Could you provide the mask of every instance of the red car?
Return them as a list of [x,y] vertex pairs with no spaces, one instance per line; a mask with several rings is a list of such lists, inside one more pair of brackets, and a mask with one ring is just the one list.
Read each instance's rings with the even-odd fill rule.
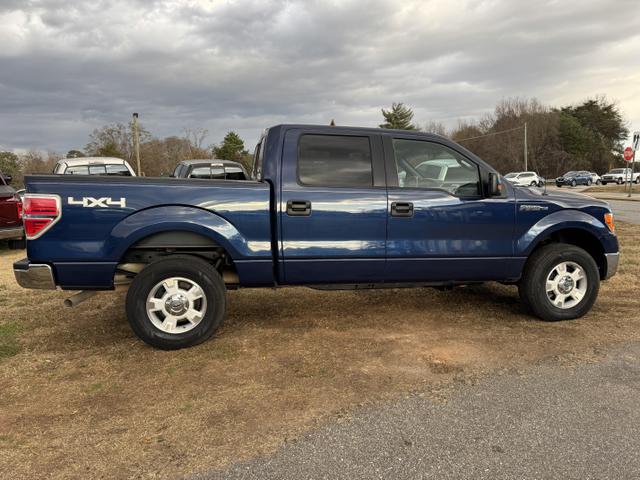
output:
[[10,247],[19,248],[24,238],[24,232],[22,224],[22,201],[13,188],[8,185],[11,180],[11,176],[6,176],[0,173],[0,240],[10,240]]

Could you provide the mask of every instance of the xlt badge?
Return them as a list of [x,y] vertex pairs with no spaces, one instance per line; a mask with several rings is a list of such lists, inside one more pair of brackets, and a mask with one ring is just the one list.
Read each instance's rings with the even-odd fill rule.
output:
[[522,211],[544,211],[548,210],[548,206],[538,205],[520,205],[519,210]]

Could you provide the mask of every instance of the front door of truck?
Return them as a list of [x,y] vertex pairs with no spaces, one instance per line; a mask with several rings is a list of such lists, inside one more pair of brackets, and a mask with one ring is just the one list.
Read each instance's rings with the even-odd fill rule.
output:
[[339,133],[333,133],[327,128],[300,128],[287,131],[284,141],[278,216],[280,220],[279,266],[284,272],[285,282],[298,284],[363,283],[380,281],[384,274],[387,216],[387,200],[381,138],[377,135],[341,129]]
[[505,198],[488,198],[484,196],[482,167],[472,158],[435,138],[431,140],[401,135],[395,137],[387,136],[383,138],[387,171],[389,208],[387,249],[386,282],[411,282],[470,281],[508,278],[518,274],[520,260],[513,257],[514,203]]

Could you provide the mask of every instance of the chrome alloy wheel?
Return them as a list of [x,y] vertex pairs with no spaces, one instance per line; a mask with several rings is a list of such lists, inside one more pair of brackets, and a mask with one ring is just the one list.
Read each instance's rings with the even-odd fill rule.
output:
[[154,326],[165,333],[178,334],[187,332],[195,328],[205,315],[207,307],[206,297],[202,288],[192,280],[181,277],[170,277],[156,284],[151,290],[147,298],[146,307],[148,317]]
[[567,261],[556,265],[551,271],[547,277],[546,284],[546,293],[549,300],[555,307],[562,309],[569,309],[574,307],[581,302],[586,293],[588,284],[586,274],[584,270],[581,266],[574,262]]

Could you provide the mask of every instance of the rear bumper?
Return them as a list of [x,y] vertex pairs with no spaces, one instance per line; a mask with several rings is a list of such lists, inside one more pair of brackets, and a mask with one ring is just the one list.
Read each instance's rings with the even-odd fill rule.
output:
[[31,289],[55,289],[56,287],[55,281],[52,269],[49,265],[43,264],[30,264],[28,259],[26,258],[14,263],[14,274],[17,282],[21,287]]
[[24,231],[22,227],[16,227],[12,228],[8,228],[0,229],[0,240],[9,240],[13,239],[18,240],[24,238]]
[[616,274],[618,268],[619,260],[619,252],[614,253],[605,253],[606,263],[606,271],[604,279],[605,280],[611,277]]

